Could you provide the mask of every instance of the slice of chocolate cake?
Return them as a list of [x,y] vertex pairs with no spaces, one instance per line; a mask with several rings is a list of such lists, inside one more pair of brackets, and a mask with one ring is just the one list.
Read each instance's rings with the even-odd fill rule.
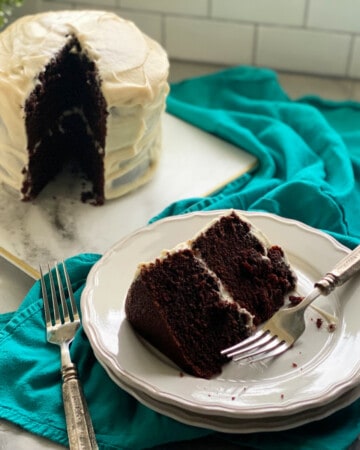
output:
[[150,343],[168,357],[187,373],[200,377],[209,378],[221,372],[221,368],[227,359],[219,354],[221,350],[238,342],[249,336],[253,330],[254,326],[268,319],[283,305],[285,296],[295,288],[296,276],[290,267],[280,246],[272,246],[264,235],[249,222],[234,211],[213,221],[193,239],[176,247],[169,251],[165,251],[153,262],[140,264],[127,296],[125,307],[127,318],[135,330]]

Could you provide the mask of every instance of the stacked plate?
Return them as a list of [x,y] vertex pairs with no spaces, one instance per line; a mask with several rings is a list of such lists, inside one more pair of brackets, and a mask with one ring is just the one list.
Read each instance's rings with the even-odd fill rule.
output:
[[[306,312],[306,331],[293,347],[283,355],[265,363],[241,364],[233,362],[226,365],[221,375],[208,380],[193,377],[184,373],[135,334],[125,317],[124,302],[138,263],[155,259],[163,249],[170,248],[194,235],[210,221],[226,211],[212,211],[167,218],[137,231],[120,241],[103,256],[90,272],[81,300],[83,326],[97,358],[114,381],[148,407],[185,423],[221,431],[242,433],[288,429],[326,416],[349,404],[360,397],[360,360],[353,348],[360,348],[360,328],[358,321],[360,306],[356,293],[359,283],[359,277],[354,278],[327,297],[320,298]],[[263,213],[240,212],[269,237],[271,241],[283,247],[298,277],[298,295],[305,295],[312,287],[314,282],[331,269],[349,250],[327,235],[298,222]],[[328,324],[335,321],[337,327],[331,331]]]

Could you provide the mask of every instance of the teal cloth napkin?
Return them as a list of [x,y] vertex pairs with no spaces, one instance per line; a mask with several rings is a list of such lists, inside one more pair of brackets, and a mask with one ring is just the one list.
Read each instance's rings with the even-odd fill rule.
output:
[[285,217],[296,219],[329,233],[351,248],[360,242],[360,217],[358,208],[360,197],[360,104],[355,102],[332,102],[311,96],[292,101],[280,86],[275,73],[269,70],[249,67],[235,67],[215,74],[188,80],[172,85],[166,111],[204,130],[232,143],[257,157],[260,163],[256,170],[235,180],[215,195],[204,198],[187,199],[174,203],[158,215],[153,221],[165,216],[200,210],[222,209],[231,207],[244,210],[254,210],[270,212]]
[[[167,107],[169,112],[258,156],[259,164],[255,170],[234,181],[215,194],[204,198],[182,199],[168,207],[152,220],[191,211],[228,208],[266,211],[303,221],[332,235],[349,247],[354,247],[360,241],[360,219],[357,215],[360,196],[360,106],[353,102],[336,103],[312,97],[292,101],[281,88],[274,73],[268,70],[245,67],[238,67],[226,71],[172,85]],[[210,435],[261,450],[283,449],[290,450],[345,450],[360,432],[360,400],[325,419],[287,431],[238,435],[214,432],[210,430],[188,426],[155,412],[141,404],[113,383],[95,358],[84,332],[80,329],[71,348],[72,356],[76,361],[89,405],[100,449],[137,449]],[[0,316],[0,417],[11,421],[30,431],[66,445],[67,437],[61,395],[58,348],[46,343],[39,282],[29,292],[17,312]],[[68,260],[67,264],[78,303],[89,270],[101,255],[81,254]]]

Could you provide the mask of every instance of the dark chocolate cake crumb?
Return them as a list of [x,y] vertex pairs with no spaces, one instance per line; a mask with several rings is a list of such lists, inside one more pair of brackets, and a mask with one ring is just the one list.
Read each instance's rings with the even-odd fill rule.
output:
[[290,295],[289,298],[290,306],[296,306],[302,302],[304,298],[305,297],[301,296]]

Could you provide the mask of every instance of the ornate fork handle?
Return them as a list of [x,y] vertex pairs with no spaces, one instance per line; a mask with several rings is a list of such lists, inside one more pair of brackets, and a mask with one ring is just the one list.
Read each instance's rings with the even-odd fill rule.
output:
[[319,288],[323,296],[324,295],[328,295],[337,287],[342,285],[358,271],[360,270],[360,245],[347,255],[337,263],[333,269],[325,275],[322,279],[315,283],[315,287]]
[[63,386],[62,384],[63,400],[70,448],[78,450],[93,450],[98,449],[95,435],[87,405],[78,377],[77,370],[75,364],[70,363],[62,367]]
[[98,450],[96,438],[85,397],[78,378],[76,366],[71,360],[69,348],[81,323],[69,276],[64,262],[62,262],[63,272],[66,282],[66,286],[68,293],[69,305],[66,300],[63,283],[58,265],[53,266],[56,276],[60,303],[55,286],[55,279],[48,264],[48,276],[51,294],[49,299],[45,279],[40,265],[40,279],[43,298],[46,327],[46,335],[48,342],[60,346],[61,361],[62,385],[63,400],[70,450]]

